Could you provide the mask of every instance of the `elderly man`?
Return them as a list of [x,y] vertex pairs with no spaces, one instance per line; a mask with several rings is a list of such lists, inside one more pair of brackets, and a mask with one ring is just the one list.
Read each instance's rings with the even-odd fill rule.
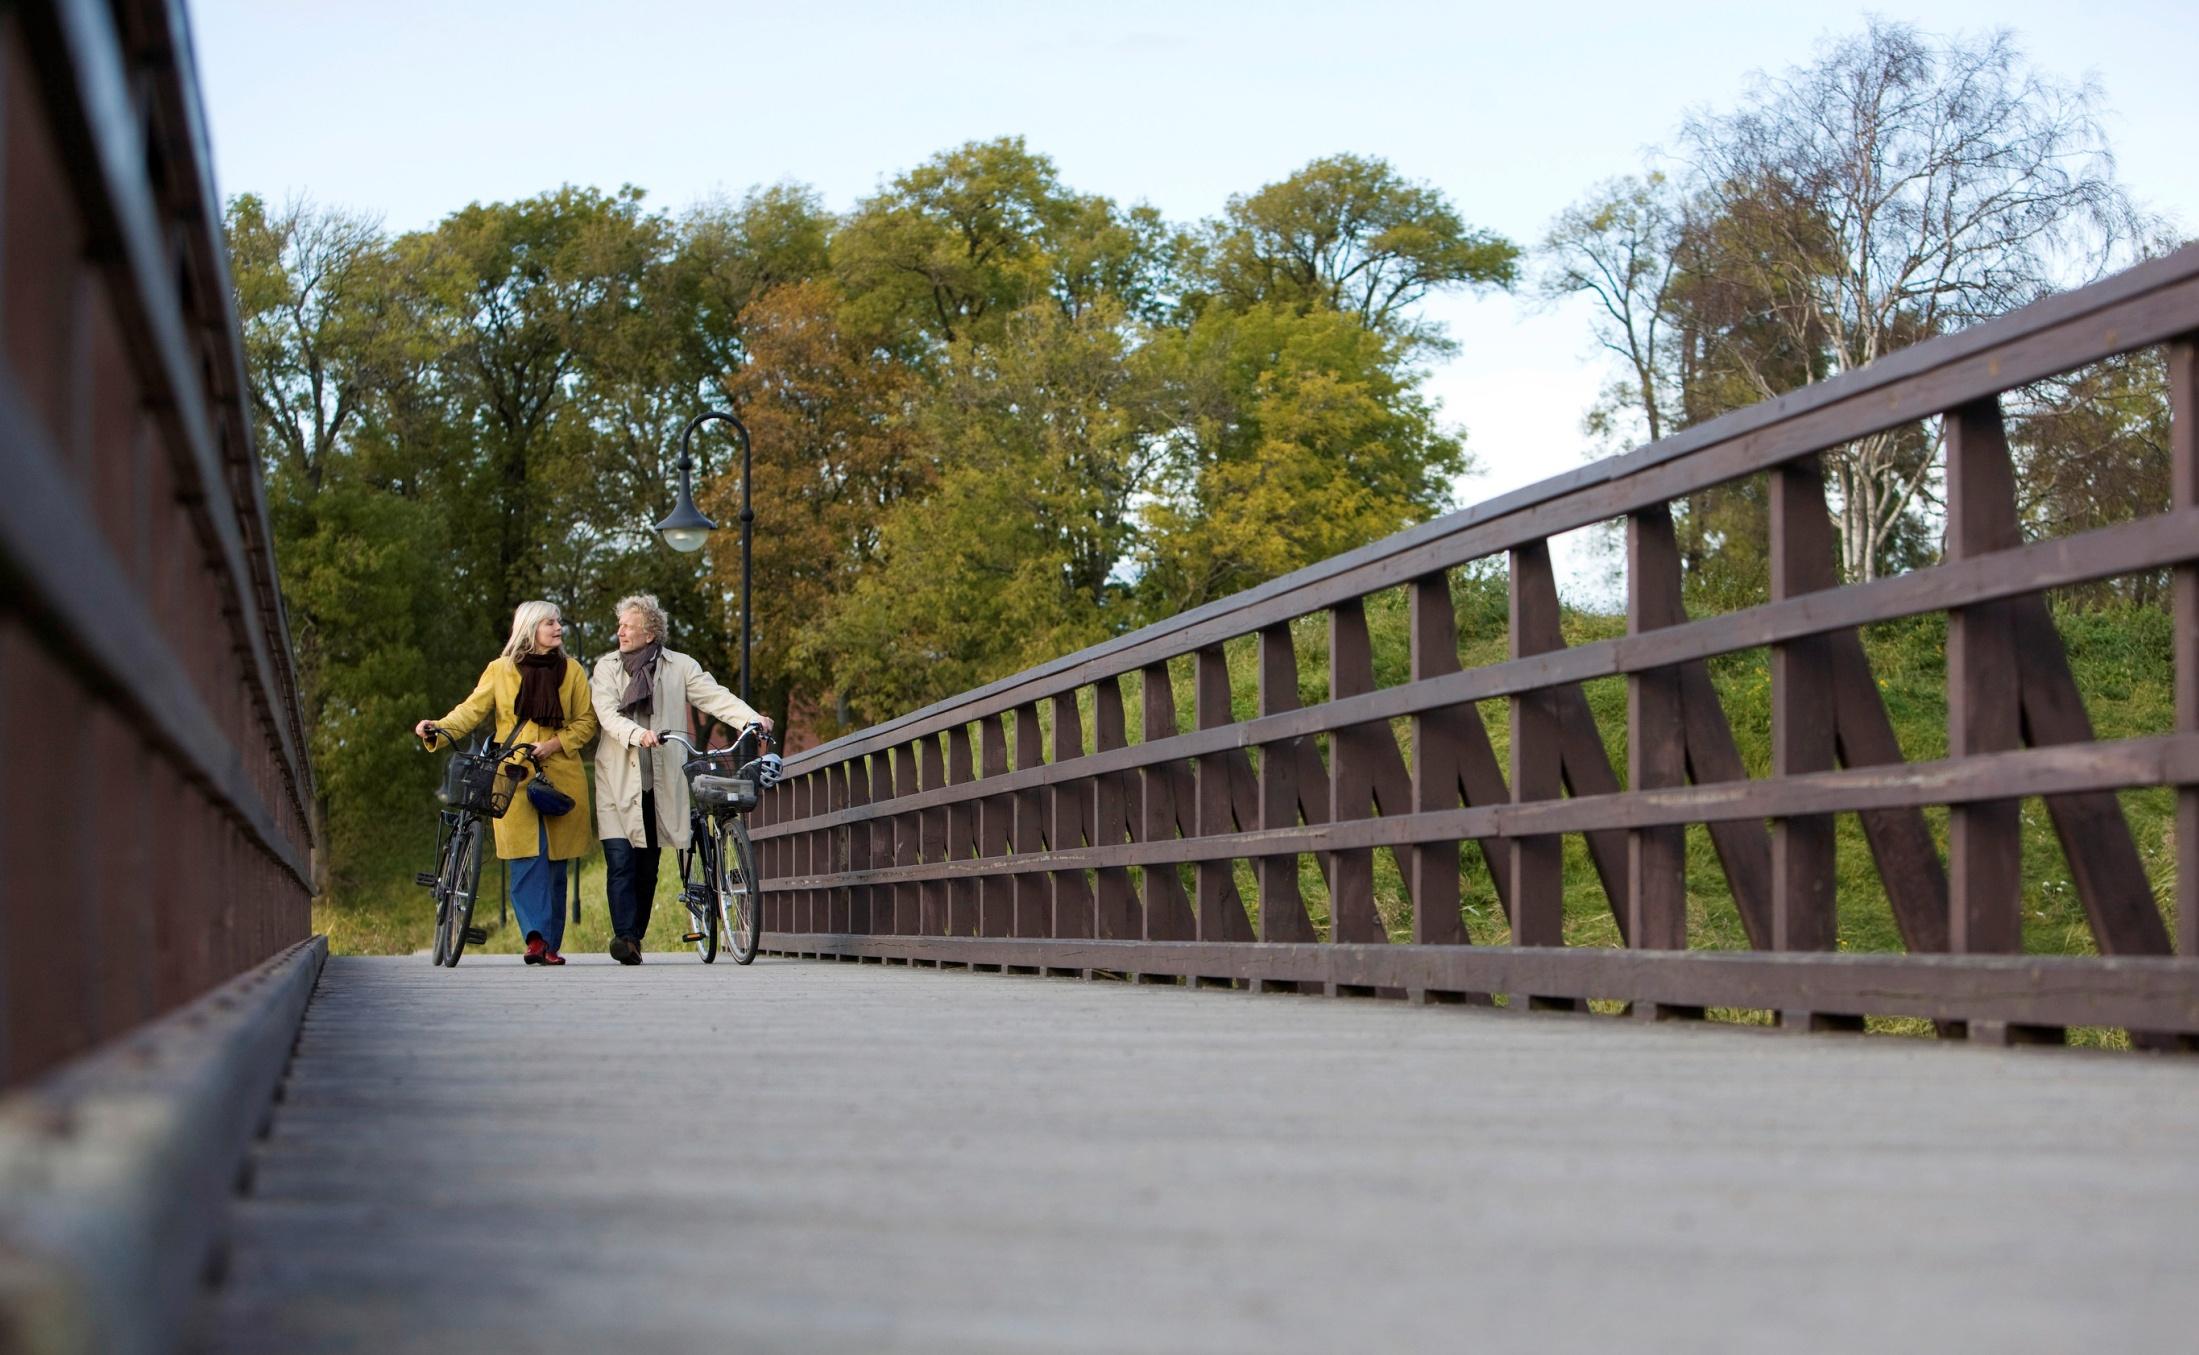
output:
[[690,704],[737,727],[771,723],[709,675],[694,658],[665,647],[668,617],[655,597],[645,594],[626,597],[616,605],[618,651],[599,658],[592,673],[591,693],[601,732],[595,746],[597,824],[606,857],[607,894],[614,935],[608,953],[623,964],[639,964],[651,913],[662,842],[683,850],[690,844],[689,797],[677,746],[659,751],[658,728],[685,729]]

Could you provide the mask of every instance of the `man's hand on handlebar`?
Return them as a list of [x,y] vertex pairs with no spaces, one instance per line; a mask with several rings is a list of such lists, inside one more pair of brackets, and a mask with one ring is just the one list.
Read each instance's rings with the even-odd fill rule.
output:
[[656,731],[644,729],[637,735],[636,742],[637,746],[648,748],[661,746],[662,740]]

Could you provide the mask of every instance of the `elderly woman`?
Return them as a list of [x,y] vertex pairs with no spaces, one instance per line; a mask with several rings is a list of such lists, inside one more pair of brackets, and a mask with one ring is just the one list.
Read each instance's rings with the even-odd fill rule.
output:
[[655,597],[645,594],[626,597],[616,605],[618,650],[597,660],[590,687],[603,734],[596,747],[597,823],[605,854],[608,901],[614,935],[608,953],[623,964],[639,964],[651,914],[662,842],[684,850],[690,842],[688,791],[677,746],[658,753],[657,729],[687,729],[690,704],[735,726],[770,723],[706,672],[694,658],[665,647],[669,619]]
[[562,621],[557,607],[545,601],[527,601],[516,609],[510,636],[500,656],[485,668],[471,695],[439,720],[417,722],[413,732],[424,738],[431,723],[451,738],[461,738],[488,719],[499,743],[511,739],[530,745],[541,767],[539,775],[573,801],[573,809],[551,818],[538,812],[522,784],[505,815],[494,824],[498,856],[511,862],[512,907],[525,936],[527,964],[562,965],[566,863],[584,853],[589,845],[586,774],[578,753],[595,735],[598,727],[584,668],[562,651]]

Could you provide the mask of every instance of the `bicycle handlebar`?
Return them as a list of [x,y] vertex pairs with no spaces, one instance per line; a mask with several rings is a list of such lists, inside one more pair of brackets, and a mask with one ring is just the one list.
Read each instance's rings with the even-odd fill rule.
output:
[[[438,742],[446,740],[455,743],[456,739],[432,722],[428,722],[426,734],[420,740],[422,751],[434,752]],[[503,751],[501,760],[517,757],[524,758],[534,763],[538,769],[542,766],[541,758],[535,753],[533,744],[516,743]]]
[[756,734],[768,741],[768,731],[761,723],[744,726],[727,748],[714,750],[704,748],[685,732],[674,730],[654,730],[660,742],[674,742],[684,745],[694,756],[734,756],[751,734]]

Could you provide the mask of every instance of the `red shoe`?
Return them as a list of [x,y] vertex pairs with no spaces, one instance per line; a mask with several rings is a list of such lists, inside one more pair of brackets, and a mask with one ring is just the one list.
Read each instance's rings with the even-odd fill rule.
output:
[[[523,956],[523,964],[536,965],[552,962],[544,957],[552,954],[546,950],[546,943],[538,934],[531,934],[527,939],[526,950]],[[561,959],[555,963],[564,963]]]
[[568,962],[557,952],[553,950],[545,950],[537,962],[547,966],[563,966]]

